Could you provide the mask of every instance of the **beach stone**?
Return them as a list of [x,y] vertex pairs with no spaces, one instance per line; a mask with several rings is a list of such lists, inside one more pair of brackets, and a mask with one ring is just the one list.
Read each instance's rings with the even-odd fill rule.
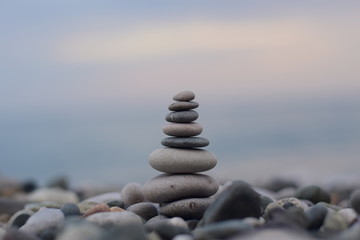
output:
[[190,137],[199,135],[203,130],[202,126],[199,124],[195,122],[190,122],[192,123],[173,123],[165,125],[162,130],[163,130],[163,133],[170,136],[181,137]]
[[209,198],[191,198],[189,199],[183,199],[175,201],[170,203],[164,204],[161,205],[159,210],[160,214],[165,215],[169,217],[176,217],[174,216],[180,217],[186,220],[189,219],[201,219],[205,211],[208,207],[214,200],[215,199]]
[[16,229],[9,229],[3,237],[2,240],[41,240],[35,234],[29,233],[24,232]]
[[309,185],[311,186],[307,186],[299,188],[295,193],[294,197],[299,199],[303,199],[308,200],[315,204],[319,202],[323,202],[330,203],[331,197],[329,193],[320,187],[316,185]]
[[162,174],[144,183],[143,192],[146,198],[147,199],[153,202],[160,203],[165,203],[187,198],[195,198],[208,197],[214,194],[217,190],[219,186],[216,180],[209,176],[200,174],[178,174],[172,175],[166,174]]
[[29,210],[21,210],[12,215],[10,219],[7,224],[8,228],[19,228],[24,225],[31,215],[33,215],[33,212]]
[[126,185],[125,185],[123,189],[121,191],[121,199],[124,203],[126,209],[130,205],[141,202],[145,202],[146,200],[143,194],[142,185],[141,185],[138,183],[130,183]]
[[83,201],[86,201],[100,203],[104,203],[115,200],[119,200],[121,199],[121,195],[120,192],[107,192],[109,193],[105,193],[91,197]]
[[168,147],[177,148],[189,148],[204,147],[209,145],[209,140],[205,138],[199,137],[166,137],[168,138],[164,138],[161,142],[161,144]]
[[91,222],[103,227],[115,226],[119,226],[123,225],[132,224],[132,223],[137,224],[137,223],[142,224],[142,219],[137,215],[129,211],[123,211],[121,212],[101,212],[95,213],[87,217],[86,218],[87,221]]
[[115,207],[110,207],[109,211],[112,212],[119,212],[126,211],[122,208],[117,207],[113,206]]
[[190,102],[175,102],[171,104],[168,108],[171,111],[184,111],[194,109],[198,107],[199,105],[198,103],[193,101],[188,101]]
[[332,211],[328,211],[328,212],[324,220],[324,222],[320,229],[320,231],[330,233],[335,233],[340,232],[346,229],[347,228],[347,224],[346,219],[342,216],[344,215],[337,213],[339,212]]
[[86,217],[95,213],[102,212],[109,212],[110,210],[109,206],[107,204],[103,203],[98,203],[100,204],[97,204],[91,208],[89,209],[85,212],[84,211],[83,217]]
[[147,232],[153,232],[156,226],[159,222],[169,220],[170,218],[163,215],[158,215],[148,220],[144,225],[145,228]]
[[187,110],[189,111],[184,111],[170,112],[170,113],[166,115],[165,119],[169,122],[184,123],[189,123],[196,120],[198,117],[199,116],[197,112],[193,110]]
[[49,201],[56,202],[60,204],[71,203],[76,203],[80,200],[79,199],[75,192],[58,188],[39,188],[34,191],[28,195],[28,199],[26,200],[33,202],[40,202]]
[[351,194],[350,199],[350,203],[352,208],[359,214],[360,214],[360,189],[359,189],[357,190],[356,190]]
[[39,210],[39,209],[45,207],[50,208],[54,208],[61,209],[59,208],[63,205],[56,202],[50,201],[42,201],[44,202],[29,203],[25,205],[24,209],[29,210],[35,212]]
[[275,208],[271,210],[268,214],[267,219],[268,223],[274,226],[284,226],[295,227],[303,229],[305,229],[308,224],[308,220],[305,215],[304,211],[300,209],[295,207],[292,207],[287,209],[281,208]]
[[132,205],[127,208],[127,211],[130,211],[138,215],[147,221],[148,220],[158,215],[158,211],[154,204],[153,203],[145,202],[140,202],[142,203],[137,203]]
[[78,206],[80,210],[81,214],[83,214],[87,211],[99,203],[94,202],[86,201],[84,202],[82,202],[78,204]]
[[191,91],[186,91],[188,90],[180,92],[173,97],[173,100],[178,101],[190,101],[194,99],[195,98],[195,94]]
[[12,215],[18,211],[23,209],[26,203],[24,202],[15,200],[11,198],[6,198],[0,197],[0,213],[4,213]]
[[20,230],[29,233],[37,234],[39,233],[43,230],[51,227],[55,227],[59,224],[63,222],[65,217],[61,210],[57,209],[47,208],[44,207],[32,215],[22,227],[20,227]]
[[328,210],[325,206],[317,204],[313,206],[312,206],[305,210],[305,212],[304,212],[307,219],[307,229],[311,230],[315,230],[319,229],[322,225],[327,214]]
[[349,226],[355,222],[357,221],[358,215],[357,217],[357,213],[354,209],[350,208],[345,208],[338,211],[338,213],[342,215],[345,219],[347,223]]
[[58,235],[56,239],[57,240],[97,240],[101,239],[103,231],[101,228],[94,224],[86,221],[68,221],[65,225],[63,229]]
[[149,164],[155,169],[162,172],[169,173],[192,173],[206,171],[214,168],[217,163],[216,156],[211,152],[206,150],[200,149],[190,149],[168,148],[161,148],[152,152],[149,157]]
[[240,219],[248,217],[253,217],[257,218],[260,217],[261,211],[261,204],[260,195],[252,189],[250,185],[240,180],[236,180],[238,181],[233,181],[231,185],[224,190],[217,198],[207,209],[204,214],[203,218],[203,222],[205,225],[216,222],[233,219]]
[[57,227],[49,227],[51,228],[47,228],[43,230],[39,233],[36,235],[42,240],[54,240],[56,237],[59,231]]
[[115,207],[124,208],[125,206],[124,202],[121,200],[113,200],[108,202],[107,201],[107,205],[110,207]]
[[73,203],[67,203],[63,205],[60,209],[63,213],[65,217],[74,216],[80,216],[81,214],[80,210],[78,206],[79,205],[77,205]]
[[128,240],[148,240],[143,225],[139,223],[131,223],[127,224],[123,224],[119,226],[110,227],[104,231],[102,236],[98,239],[105,240],[112,240],[116,239],[123,240],[121,239]]
[[190,231],[186,223],[183,219],[178,217],[173,217],[175,218],[166,219],[168,220],[158,221],[153,227],[153,231],[155,231],[162,239],[169,240],[173,239],[176,236],[182,234],[190,234]]
[[290,197],[292,198],[284,198],[277,201],[276,202],[279,206],[285,209],[287,209],[293,207],[300,208],[298,209],[304,210],[308,207],[307,205],[298,199],[296,198]]
[[298,229],[296,228],[288,228],[290,227],[284,228],[285,227],[280,228],[276,227],[278,228],[267,228],[261,229],[258,231],[251,231],[238,237],[234,236],[236,237],[231,238],[231,240],[238,240],[242,239],[251,240],[305,240],[318,240],[318,238],[315,238],[306,232]]
[[193,231],[193,235],[196,240],[200,240],[221,239],[226,239],[232,236],[241,234],[250,231],[254,229],[253,225],[243,220],[235,219],[237,220],[228,220],[214,223],[207,225],[203,227],[197,228]]

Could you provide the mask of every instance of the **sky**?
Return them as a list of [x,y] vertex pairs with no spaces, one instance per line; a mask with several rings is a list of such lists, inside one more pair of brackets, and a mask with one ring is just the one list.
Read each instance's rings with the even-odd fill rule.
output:
[[160,142],[165,136],[161,131],[173,95],[183,90],[193,90],[200,105],[198,122],[204,127],[203,137],[210,139],[210,146],[205,148],[218,156],[218,166],[210,172],[220,179],[229,176],[251,180],[276,175],[298,175],[302,177],[323,179],[335,176],[351,175],[360,176],[359,150],[360,138],[360,47],[360,33],[358,29],[360,6],[359,1],[201,1],[83,1],[12,0],[0,2],[0,174],[22,180],[33,178],[43,183],[58,175],[65,175],[75,182],[84,181],[122,183],[130,181],[142,182],[158,174],[147,163],[148,154],[161,146]]

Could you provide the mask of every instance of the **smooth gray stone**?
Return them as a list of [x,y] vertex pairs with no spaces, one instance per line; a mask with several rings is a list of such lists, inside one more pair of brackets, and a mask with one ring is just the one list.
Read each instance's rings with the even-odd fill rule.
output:
[[165,203],[188,198],[197,198],[208,197],[212,195],[217,191],[219,186],[217,181],[211,177],[206,175],[198,174],[176,174],[172,175],[168,174],[162,174],[144,183],[143,191],[144,195],[148,200],[153,202],[160,203]]
[[182,220],[184,224],[180,225],[176,224],[173,224],[172,221],[174,219],[170,219],[165,221],[160,221],[155,225],[154,226],[154,231],[162,238],[160,239],[170,240],[174,239],[177,235],[188,234],[190,234],[191,233],[186,223]]
[[184,137],[190,137],[199,135],[203,130],[202,126],[195,122],[190,122],[192,123],[173,123],[165,125],[162,130],[164,134],[169,135],[167,136]]
[[326,216],[324,220],[323,224],[320,229],[320,231],[328,233],[335,233],[340,232],[346,229],[347,229],[348,225],[344,216],[341,214],[337,212],[329,211]]
[[27,221],[20,229],[22,231],[34,234],[37,234],[44,230],[48,228],[55,227],[59,224],[63,222],[65,218],[63,213],[62,211],[58,209],[46,208],[41,208],[41,209],[32,215]]
[[63,213],[65,217],[73,216],[77,216],[81,215],[80,209],[79,209],[78,205],[77,205],[73,203],[67,203],[63,205],[60,209]]
[[103,230],[98,226],[97,225],[84,220],[81,221],[76,219],[71,219],[67,221],[66,221],[61,231],[56,238],[56,240],[96,240],[101,239],[102,234]]
[[137,203],[132,205],[125,210],[130,211],[138,215],[147,221],[148,220],[158,215],[158,211],[154,204],[149,202],[140,202],[142,203]]
[[170,105],[169,105],[168,109],[171,111],[183,111],[197,108],[199,105],[199,103],[191,101],[189,102],[175,102]]
[[350,199],[350,204],[353,209],[359,214],[360,214],[360,189],[359,189],[357,190],[356,190],[351,194]]
[[30,217],[30,216],[34,214],[32,211],[28,210],[21,210],[17,212],[10,218],[10,219],[7,224],[8,228],[19,228],[25,224],[26,222]]
[[239,220],[238,219],[234,220],[230,220],[224,221],[217,223],[210,224],[204,227],[196,228],[193,232],[193,236],[194,236],[196,240],[200,240],[221,239],[227,239],[232,236],[247,232],[254,229],[253,225],[243,220]]
[[164,138],[161,142],[161,144],[168,147],[179,148],[189,148],[204,147],[209,145],[209,140],[205,138],[199,137],[166,137],[168,138]]
[[305,212],[304,212],[307,219],[307,229],[311,230],[315,230],[320,228],[323,223],[328,211],[328,210],[325,206],[316,204],[318,205],[316,205],[312,206],[305,210]]
[[203,222],[205,225],[216,222],[233,219],[240,219],[248,217],[253,217],[258,218],[261,214],[261,204],[260,195],[252,189],[250,185],[242,181],[239,180],[232,182],[232,184],[222,192],[219,195],[214,202],[207,209],[204,214],[203,218]]
[[124,203],[126,208],[133,204],[146,201],[142,191],[142,185],[141,185],[138,183],[129,183],[125,185],[121,191],[121,199]]
[[169,173],[193,173],[205,171],[209,170],[215,167],[217,163],[216,156],[212,153],[208,151],[200,149],[192,149],[170,148],[161,148],[152,152],[149,157],[149,164],[155,169],[162,172]]
[[308,186],[302,187],[298,189],[295,193],[294,197],[300,199],[308,200],[315,204],[319,202],[323,202],[330,203],[331,197],[329,193],[320,187],[315,185],[310,185]]
[[142,220],[139,216],[132,212],[128,211],[123,211],[121,212],[101,212],[95,213],[87,217],[86,218],[87,221],[91,222],[103,227],[116,226],[121,226],[127,224],[133,224],[131,223],[138,224],[142,224]]
[[187,199],[184,199],[165,204],[162,204],[159,210],[160,214],[162,214],[169,217],[176,217],[174,216],[180,217],[186,220],[189,219],[201,219],[205,211],[208,207],[214,200],[213,198],[191,198]]
[[170,112],[170,113],[166,115],[165,119],[169,122],[184,123],[189,123],[196,120],[198,117],[199,116],[197,112],[193,110],[187,110],[189,111],[184,111]]
[[186,91],[188,90],[184,91],[183,91],[176,94],[173,98],[173,100],[178,101],[190,101],[194,99],[195,98],[195,94],[191,91]]

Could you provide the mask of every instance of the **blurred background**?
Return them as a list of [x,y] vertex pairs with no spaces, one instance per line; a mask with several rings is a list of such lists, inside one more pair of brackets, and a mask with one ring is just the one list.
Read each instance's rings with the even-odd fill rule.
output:
[[235,178],[253,181],[273,176],[294,176],[310,181],[324,181],[328,179],[360,176],[360,46],[360,1],[274,1],[214,1],[210,0],[188,1],[108,1],[80,0],[74,1],[14,0],[0,2],[0,175],[22,180],[31,179],[43,183],[55,176],[67,175],[75,185],[85,182],[122,184],[135,181],[141,183],[158,174],[148,164],[148,154],[161,146],[160,142],[165,136],[161,130],[173,96],[183,90],[193,90],[200,105],[197,110],[200,116],[197,121],[205,128],[201,136],[211,140],[207,149],[218,156],[218,166],[210,172],[220,179]]

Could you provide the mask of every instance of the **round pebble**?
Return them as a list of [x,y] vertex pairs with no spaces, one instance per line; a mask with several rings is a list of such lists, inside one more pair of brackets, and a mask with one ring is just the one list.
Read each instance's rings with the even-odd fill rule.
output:
[[127,208],[127,211],[130,211],[138,215],[147,221],[148,220],[158,215],[158,211],[156,207],[155,207],[153,203],[145,202],[140,202],[142,203],[138,203],[134,204]]
[[108,205],[103,203],[100,203],[96,205],[86,211],[83,215],[83,217],[86,217],[95,213],[100,212],[109,212],[110,210],[110,209]]
[[315,230],[320,228],[323,223],[328,211],[326,207],[322,205],[317,204],[317,205],[312,206],[305,210],[305,216],[306,216],[308,221],[307,225],[307,229],[311,230]]
[[190,101],[194,99],[195,98],[195,94],[191,91],[184,91],[180,92],[173,97],[173,100],[178,101]]
[[168,147],[177,148],[191,148],[204,147],[209,145],[209,140],[205,138],[199,137],[167,137],[169,138],[164,138],[161,142],[161,144]]
[[12,215],[11,217],[7,224],[9,228],[19,228],[24,225],[31,215],[33,215],[33,212],[29,210],[21,210]]
[[77,216],[81,215],[79,207],[76,204],[72,203],[67,203],[63,205],[60,210],[62,211],[65,217],[73,216]]
[[205,212],[203,218],[203,223],[206,224],[233,219],[240,219],[248,217],[253,217],[257,218],[260,217],[261,211],[261,204],[260,195],[251,188],[249,184],[239,180],[232,182],[232,184],[223,191],[219,195],[216,199],[213,204],[211,204]]
[[351,194],[350,201],[350,203],[353,209],[359,214],[360,214],[360,189],[359,189],[355,191]]
[[184,111],[194,109],[198,107],[200,105],[196,102],[191,101],[187,102],[175,102],[171,104],[168,108],[171,111]]
[[176,217],[174,216],[180,217],[184,219],[201,219],[205,211],[208,207],[214,200],[213,198],[191,198],[189,199],[183,199],[169,203],[165,204],[162,204],[160,208],[160,213],[169,217]]
[[108,206],[111,207],[115,207],[124,208],[125,206],[124,202],[122,200],[118,199],[119,200],[112,200],[108,202],[107,203]]
[[187,110],[189,111],[184,111],[170,112],[170,113],[166,115],[165,119],[169,122],[184,123],[189,123],[196,120],[198,117],[199,116],[197,112],[193,110]]
[[131,205],[137,203],[146,201],[142,191],[142,185],[141,185],[137,183],[130,183],[126,185],[125,185],[121,191],[121,199],[124,203],[125,207],[126,208]]
[[164,126],[163,129],[163,133],[164,133],[169,136],[183,137],[187,137],[196,136],[200,134],[203,130],[202,126],[195,122],[190,122],[192,123],[172,123]]
[[315,204],[319,202],[323,202],[330,203],[331,198],[329,193],[320,187],[315,185],[309,185],[311,186],[306,186],[298,189],[295,193],[294,197],[295,197],[299,199],[303,199],[308,200]]
[[152,179],[145,183],[143,188],[143,192],[146,198],[152,202],[161,203],[171,202],[177,200],[189,198],[195,198],[208,197],[212,195],[217,191],[219,186],[216,180],[209,176],[200,174],[178,174],[172,175],[166,174],[162,174]]
[[152,167],[157,170],[162,172],[169,173],[192,173],[206,171],[214,168],[217,162],[216,157],[214,154],[208,151],[200,149],[190,149],[168,148],[161,148],[152,152],[149,157],[149,162]]

